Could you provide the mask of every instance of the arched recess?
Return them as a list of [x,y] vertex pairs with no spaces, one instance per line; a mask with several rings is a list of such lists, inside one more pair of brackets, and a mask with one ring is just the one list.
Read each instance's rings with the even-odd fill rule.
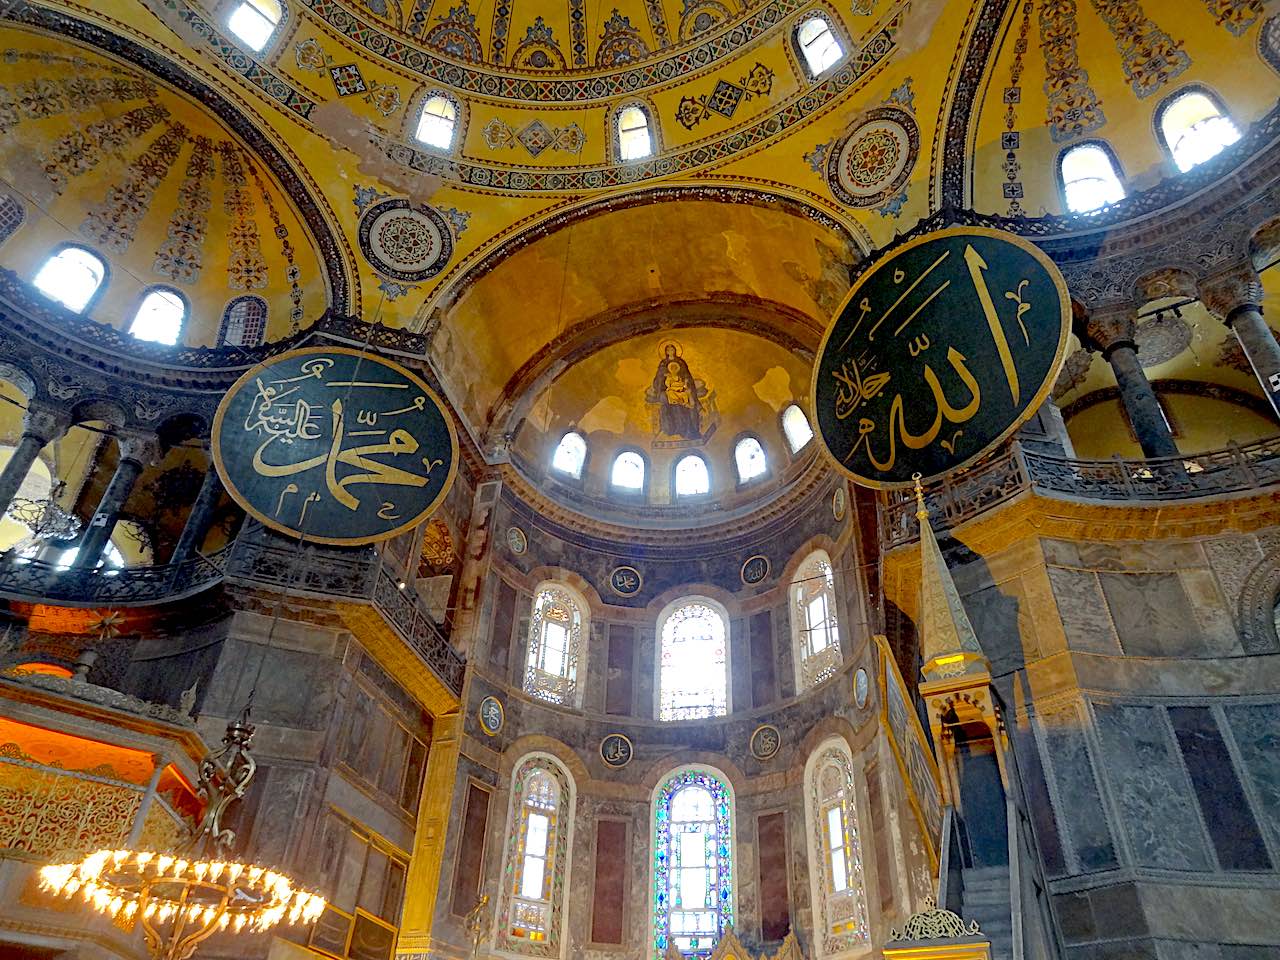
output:
[[1280,600],[1280,548],[1265,555],[1248,574],[1241,589],[1238,605],[1238,614],[1241,643],[1246,653],[1253,654],[1274,653],[1280,651],[1280,635],[1277,631],[1276,614],[1277,604]]
[[[750,312],[791,341],[814,345],[849,286],[850,269],[870,245],[856,227],[796,198],[739,187],[653,187],[561,210],[498,241],[447,275],[433,306],[433,357],[438,369],[480,371],[451,392],[465,399],[461,413],[492,440],[511,427],[513,397],[526,396],[530,385],[579,354],[624,335],[617,330],[639,315],[675,305],[711,313]],[[787,260],[780,263],[774,236],[792,237]],[[553,264],[556,282],[530,286],[526,277],[546,275]],[[520,324],[494,322],[494,317],[523,317]],[[681,244],[663,243],[659,238],[680,235]],[[731,244],[735,256],[724,256]]]

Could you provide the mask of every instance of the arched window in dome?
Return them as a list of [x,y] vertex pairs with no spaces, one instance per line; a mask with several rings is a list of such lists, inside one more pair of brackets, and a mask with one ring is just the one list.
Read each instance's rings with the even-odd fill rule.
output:
[[644,489],[646,469],[645,460],[639,452],[632,450],[620,452],[615,458],[611,469],[610,480],[611,486],[620,491],[632,493],[640,492]]
[[659,619],[658,627],[660,647],[657,666],[658,716],[660,720],[682,720],[725,715],[728,711],[727,615],[719,605],[706,598],[694,597],[679,601],[667,608]]
[[229,28],[242,43],[254,52],[261,52],[267,44],[283,16],[283,9],[278,0],[242,0],[234,4],[227,22]]
[[797,689],[802,690],[822,682],[837,673],[842,660],[832,565],[826,551],[816,550],[808,556],[798,569],[791,586],[792,612],[791,618],[795,655]]
[[585,438],[576,431],[569,431],[560,440],[554,452],[552,459],[552,469],[578,480],[582,477],[587,454],[587,447]]
[[530,620],[527,661],[524,688],[527,693],[548,702],[565,706],[578,706],[579,692],[577,681],[587,625],[587,606],[578,595],[562,584],[545,583],[535,593]]
[[739,483],[746,483],[764,476],[767,471],[767,459],[763,447],[757,437],[747,436],[740,439],[735,446],[734,451],[735,464]]
[[813,431],[805,414],[798,404],[793,403],[784,410],[782,417],[782,427],[789,447],[792,453],[797,453],[807,445],[814,436]]
[[86,248],[68,244],[46,260],[34,279],[34,285],[42,294],[75,312],[83,312],[101,288],[107,276],[107,268],[102,258]]
[[1061,154],[1059,161],[1059,175],[1067,208],[1074,213],[1088,213],[1123,200],[1126,194],[1113,157],[1107,147],[1098,142],[1086,142],[1072,146]]
[[619,159],[624,162],[639,160],[650,156],[653,152],[653,140],[648,112],[644,107],[638,104],[633,104],[625,107],[618,112],[616,120],[618,151]]
[[1157,125],[1166,146],[1179,170],[1185,172],[1210,159],[1240,139],[1240,132],[1223,107],[1211,93],[1199,88],[1191,88],[1172,95],[1157,110]]
[[228,346],[251,347],[261,345],[265,337],[268,307],[266,301],[259,296],[247,295],[232,299],[224,312],[217,342],[217,346]]
[[735,847],[733,797],[726,776],[710,768],[688,768],[675,771],[663,779],[655,792],[653,815],[653,952],[660,957],[665,956],[672,941],[683,956],[707,957],[735,917],[734,865]]
[[440,150],[449,150],[453,145],[458,118],[458,104],[440,92],[427,97],[423,103],[415,133],[415,138],[422,143]]
[[840,738],[832,738],[821,744],[806,763],[806,808],[811,846],[811,887],[818,920],[817,953],[822,958],[834,957],[867,945],[869,937],[865,889],[857,822],[852,760],[847,745]]
[[706,462],[702,457],[696,454],[687,454],[676,463],[674,471],[674,488],[677,498],[707,495],[710,491],[710,477]]
[[154,287],[145,294],[136,311],[128,331],[136,339],[170,345],[177,343],[187,316],[187,303],[180,293],[169,287]]
[[575,787],[568,770],[548,754],[531,754],[517,765],[512,776],[512,796],[507,828],[506,858],[495,935],[497,949],[538,957],[563,957],[563,924],[565,892],[568,888]]
[[795,38],[796,45],[803,57],[810,76],[816,78],[824,73],[843,58],[844,51],[827,18],[815,12],[802,20],[796,29]]

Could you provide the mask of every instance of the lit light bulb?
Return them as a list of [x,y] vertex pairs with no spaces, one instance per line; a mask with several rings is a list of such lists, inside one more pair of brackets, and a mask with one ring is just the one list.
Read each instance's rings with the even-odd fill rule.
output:
[[250,885],[256,885],[264,872],[262,867],[252,866],[248,868],[247,874],[247,878]]
[[234,862],[228,865],[228,883],[235,883],[244,870],[243,864]]
[[123,913],[126,920],[131,920],[137,912],[138,905],[136,901],[131,900],[124,905]]
[[171,865],[175,862],[175,858],[171,856],[164,855],[157,857],[156,866],[158,875],[165,875]]
[[154,916],[157,910],[157,904],[153,901],[148,901],[142,912],[142,917],[145,919],[149,919]]
[[201,861],[199,861],[191,865],[192,871],[197,881],[203,881],[208,871],[208,863]]
[[212,881],[217,882],[227,868],[226,864],[217,860],[209,865],[209,876]]
[[173,874],[175,877],[179,877],[186,873],[190,865],[188,861],[184,859],[179,859],[174,864]]
[[205,926],[211,925],[217,910],[212,906],[206,906],[203,911],[202,922]]
[[139,852],[136,856],[136,861],[139,868],[144,868],[155,858],[155,854],[151,852]]
[[231,919],[231,914],[223,913],[218,921],[218,926],[220,930],[226,930],[230,923]]
[[248,919],[246,914],[241,913],[236,916],[234,921],[235,931],[237,933],[241,932],[244,928]]

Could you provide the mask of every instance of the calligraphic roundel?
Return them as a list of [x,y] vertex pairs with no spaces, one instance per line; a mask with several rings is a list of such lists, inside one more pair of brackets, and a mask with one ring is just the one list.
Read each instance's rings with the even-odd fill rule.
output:
[[219,475],[231,496],[251,515],[272,529],[313,542],[341,545],[360,545],[386,539],[417,525],[435,510],[452,485],[458,460],[457,440],[451,417],[436,394],[419,376],[395,362],[357,350],[337,347],[298,349],[274,357],[243,374],[222,399],[213,422],[213,455]]
[[963,468],[993,449],[1034,414],[1048,394],[1060,368],[1070,330],[1071,308],[1065,283],[1053,262],[1033,244],[1013,234],[986,228],[954,227],[916,236],[877,260],[857,281],[823,339],[815,365],[811,396],[820,439],[838,467],[858,484],[878,488],[907,487],[918,472],[926,481]]

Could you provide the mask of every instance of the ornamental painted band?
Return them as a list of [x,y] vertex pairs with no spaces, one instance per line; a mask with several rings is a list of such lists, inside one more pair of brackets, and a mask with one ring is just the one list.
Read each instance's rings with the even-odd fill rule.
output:
[[1065,282],[1053,262],[1035,244],[1013,234],[988,228],[952,227],[915,236],[880,257],[858,279],[823,338],[814,370],[811,395],[818,436],[836,466],[855,482],[875,489],[909,485],[916,473],[928,480],[962,469],[996,447],[1036,413],[1058,375],[1070,333],[1071,305]]
[[274,530],[312,542],[358,546],[386,539],[418,525],[436,509],[452,485],[458,462],[458,445],[451,417],[436,393],[416,374],[397,363],[365,351],[337,347],[300,349],[281,354],[250,369],[231,387],[216,410],[211,449],[217,469],[231,497],[256,519]]

